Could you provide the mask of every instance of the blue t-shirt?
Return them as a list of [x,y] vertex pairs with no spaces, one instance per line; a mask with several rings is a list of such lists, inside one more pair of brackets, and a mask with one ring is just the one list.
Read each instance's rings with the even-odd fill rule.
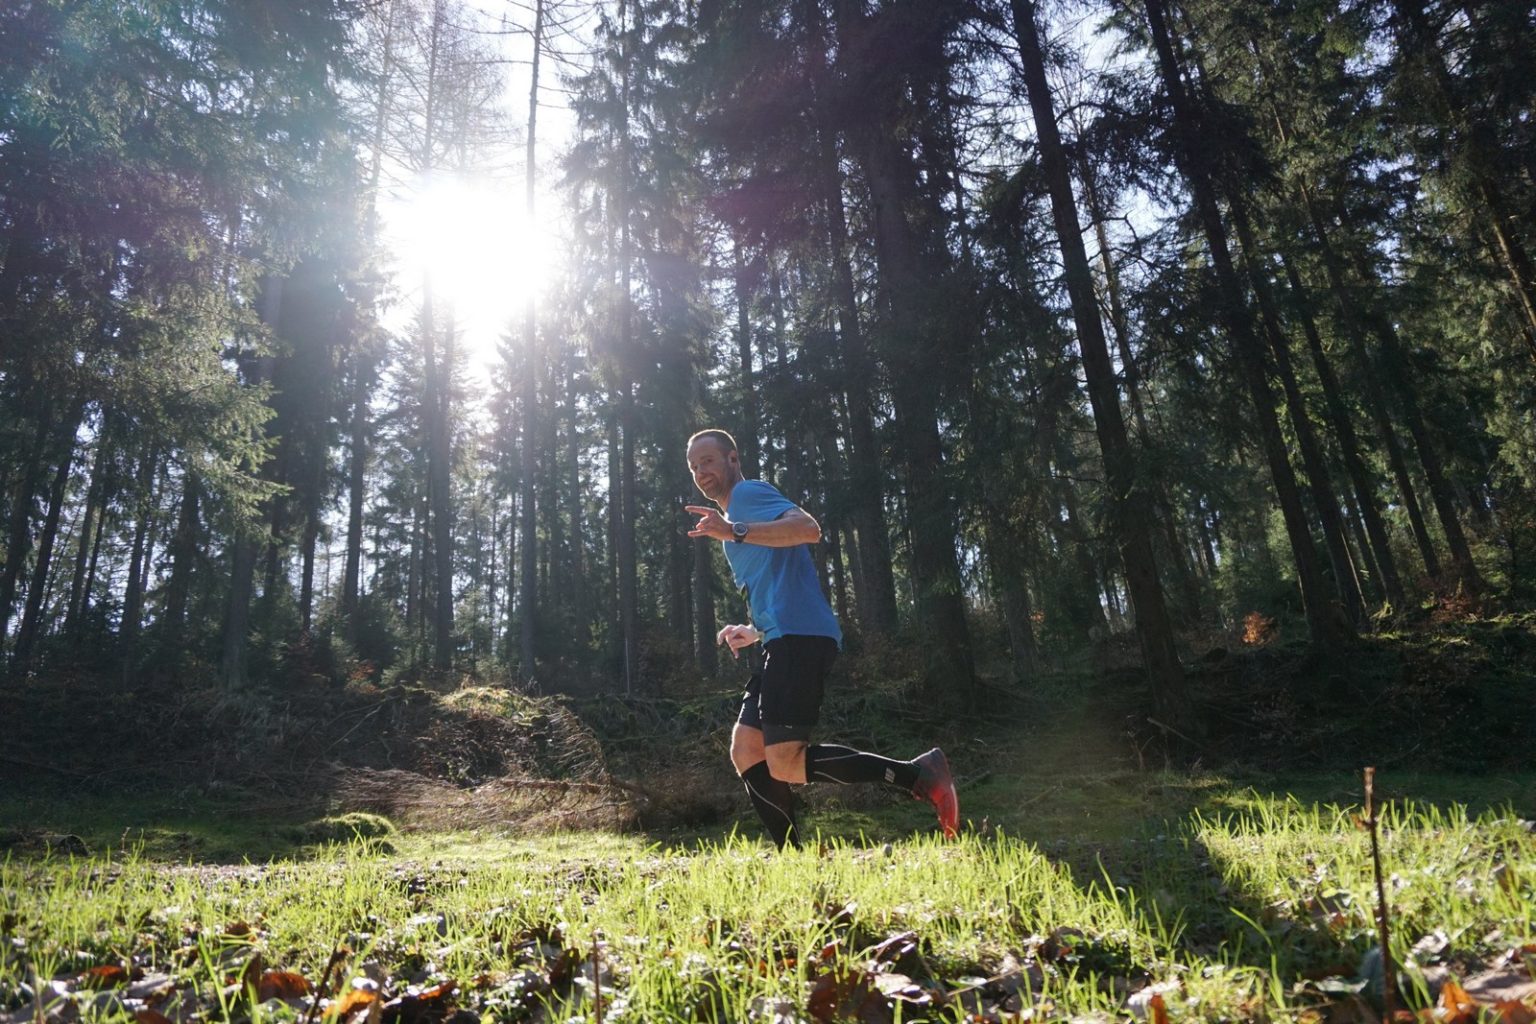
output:
[[[774,548],[753,544],[750,534],[744,542],[722,541],[736,584],[746,589],[754,626],[764,634],[764,642],[786,635],[830,636],[841,646],[842,634],[834,614],[822,592],[808,545]],[[769,483],[745,479],[731,488],[726,517],[733,522],[761,523],[773,521],[796,506]]]

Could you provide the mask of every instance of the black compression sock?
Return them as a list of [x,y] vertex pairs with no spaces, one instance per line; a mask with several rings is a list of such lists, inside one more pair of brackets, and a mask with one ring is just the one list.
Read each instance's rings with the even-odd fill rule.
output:
[[766,761],[760,761],[740,774],[750,799],[770,836],[781,850],[787,846],[800,847],[797,825],[795,820],[793,794],[789,783],[772,777]]
[[807,781],[845,783],[882,782],[910,791],[918,780],[919,767],[912,762],[900,761],[834,744],[813,744],[808,747],[806,757]]

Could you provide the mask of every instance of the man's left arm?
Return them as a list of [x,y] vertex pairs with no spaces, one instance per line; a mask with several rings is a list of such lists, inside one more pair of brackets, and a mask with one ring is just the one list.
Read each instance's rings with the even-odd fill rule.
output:
[[[748,521],[748,532],[742,543],[778,548],[817,543],[821,537],[821,530],[816,520],[797,505],[786,510],[773,520],[758,522]],[[692,537],[706,536],[723,541],[734,541],[733,524],[716,510],[703,506],[689,506],[686,511],[702,517],[688,535]]]

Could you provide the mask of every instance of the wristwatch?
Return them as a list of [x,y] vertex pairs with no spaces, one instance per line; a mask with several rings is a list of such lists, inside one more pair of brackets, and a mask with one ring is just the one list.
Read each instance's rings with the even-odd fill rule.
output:
[[732,524],[732,538],[734,543],[742,543],[746,538],[750,528],[750,524],[743,522],[737,522]]

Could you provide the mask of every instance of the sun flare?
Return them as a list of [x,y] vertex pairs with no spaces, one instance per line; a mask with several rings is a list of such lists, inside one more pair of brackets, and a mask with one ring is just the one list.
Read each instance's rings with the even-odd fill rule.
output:
[[402,289],[411,295],[430,285],[435,302],[450,309],[473,359],[485,363],[495,358],[497,341],[510,330],[519,332],[526,299],[541,297],[559,255],[555,240],[541,224],[527,220],[522,189],[512,184],[468,178],[439,176],[428,179],[404,198],[392,230]]

